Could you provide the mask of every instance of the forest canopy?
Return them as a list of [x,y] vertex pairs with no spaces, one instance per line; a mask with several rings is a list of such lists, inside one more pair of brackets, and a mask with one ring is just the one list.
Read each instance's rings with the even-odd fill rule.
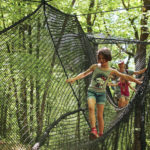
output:
[[[148,60],[150,53],[150,39],[149,35],[150,31],[150,1],[144,0],[104,0],[50,0],[3,0],[0,4],[0,43],[1,47],[0,60],[0,123],[0,150],[1,148],[1,141],[8,147],[22,146],[27,148],[33,146],[33,143],[43,141],[42,137],[43,134],[47,136],[45,142],[45,149],[47,145],[53,149],[59,149],[63,146],[67,146],[69,140],[72,144],[75,140],[84,142],[87,140],[88,126],[86,106],[86,93],[89,82],[89,78],[77,82],[72,86],[66,84],[66,78],[76,75],[86,69],[92,64],[96,62],[95,52],[99,48],[106,47],[110,48],[113,56],[111,66],[117,68],[117,62],[121,59],[125,60],[127,68],[132,69],[139,70],[147,66]],[[118,137],[119,129],[121,133],[120,137],[125,134],[131,134],[131,139],[133,143],[140,143],[139,138],[140,134],[134,137],[132,127],[129,133],[128,132],[128,125],[132,126],[135,130],[142,127],[141,120],[141,108],[137,109],[133,106],[133,116],[129,118],[127,127],[125,122],[112,131],[112,135]],[[106,129],[108,129],[111,120],[116,112],[113,107],[109,105],[106,109],[105,113]],[[127,139],[123,138],[123,143],[131,141],[129,136]],[[149,131],[149,125],[145,124],[145,131]],[[149,132],[147,132],[146,140],[149,144]],[[106,38],[109,43],[103,43]],[[92,41],[90,37],[95,37]],[[150,108],[148,102],[147,108]],[[146,96],[148,100],[149,94]]]

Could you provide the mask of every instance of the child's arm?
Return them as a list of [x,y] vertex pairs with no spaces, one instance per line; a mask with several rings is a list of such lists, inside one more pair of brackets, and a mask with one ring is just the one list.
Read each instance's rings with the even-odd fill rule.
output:
[[141,74],[145,72],[147,68],[144,68],[144,69],[137,71],[134,72],[135,75],[137,75]]
[[114,74],[120,77],[125,79],[126,80],[134,82],[138,84],[141,84],[142,82],[138,80],[133,77],[126,74],[121,73],[116,70],[117,69],[112,69],[111,74]]
[[75,81],[83,78],[87,76],[92,73],[97,65],[95,64],[93,65],[88,69],[84,72],[83,72],[76,76],[77,77],[67,79],[66,82],[70,83],[74,83]]
[[109,81],[108,86],[118,86],[118,83],[114,84],[115,83],[110,83]]
[[129,84],[129,88],[133,90],[135,93],[136,91],[136,89],[134,88]]

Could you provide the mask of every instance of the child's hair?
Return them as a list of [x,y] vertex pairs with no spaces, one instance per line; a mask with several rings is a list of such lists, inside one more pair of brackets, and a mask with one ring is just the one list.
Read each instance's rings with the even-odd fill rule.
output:
[[100,55],[103,55],[104,59],[108,60],[106,61],[111,61],[112,59],[111,52],[108,48],[104,47],[104,48],[98,50],[97,53],[97,60],[98,60]]

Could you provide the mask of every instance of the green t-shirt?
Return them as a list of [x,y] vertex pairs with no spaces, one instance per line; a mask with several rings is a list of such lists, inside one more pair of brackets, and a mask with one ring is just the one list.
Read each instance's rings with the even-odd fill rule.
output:
[[110,72],[111,72],[110,70],[106,71],[101,69],[101,68],[97,66],[93,72],[91,82],[88,89],[90,91],[98,92],[101,93],[105,93],[106,91],[106,86],[109,79]]

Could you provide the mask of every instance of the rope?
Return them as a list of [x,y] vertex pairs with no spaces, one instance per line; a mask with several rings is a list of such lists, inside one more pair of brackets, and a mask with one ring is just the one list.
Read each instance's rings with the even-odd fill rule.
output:
[[40,4],[36,10],[23,18],[12,25],[7,28],[3,29],[5,30],[0,31],[0,34],[4,33],[11,29],[12,28],[13,28],[19,24],[20,24],[29,18],[37,12],[42,6],[42,4]]
[[[82,14],[77,14],[77,16],[81,16],[93,14],[104,13],[113,12],[126,10],[126,8],[118,8],[114,10],[102,11],[92,13]],[[150,5],[146,5],[144,6],[140,6],[128,8],[128,10],[139,8],[145,7],[149,7]]]
[[150,42],[137,40],[129,39],[124,39],[119,37],[119,38],[114,37],[106,38],[98,37],[96,36],[98,35],[94,36],[94,33],[91,35],[88,34],[87,36],[89,37],[89,40],[93,40],[98,44],[116,44],[120,43],[131,44],[135,44],[133,43],[138,44],[142,44],[149,45],[150,43]]

